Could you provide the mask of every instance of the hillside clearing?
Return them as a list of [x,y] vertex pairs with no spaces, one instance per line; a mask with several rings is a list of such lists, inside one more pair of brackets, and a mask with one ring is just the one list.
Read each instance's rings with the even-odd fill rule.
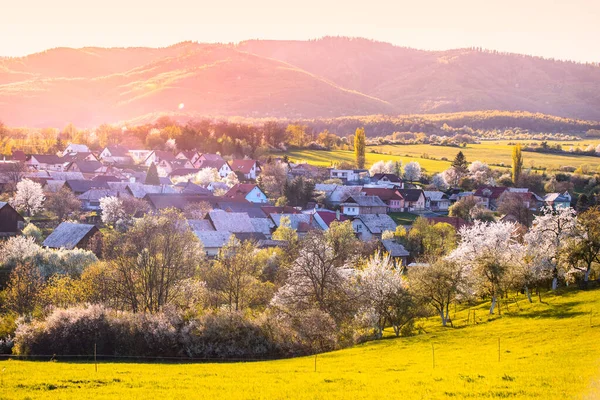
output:
[[[470,309],[459,310],[454,319],[457,329],[441,328],[435,317],[421,325],[427,333],[407,338],[381,340],[318,356],[315,373],[315,357],[251,363],[169,364],[153,363],[100,363],[96,374],[93,363],[0,361],[1,380],[0,399],[41,398],[120,398],[147,399],[215,398],[226,393],[229,399],[278,399],[287,398],[310,399],[335,398],[353,399],[395,397],[406,399],[479,398],[576,399],[596,399],[600,393],[600,290],[585,292],[569,292],[556,296],[545,294],[541,304],[537,299],[530,305],[522,295],[503,304],[503,316],[488,321],[485,303]],[[474,312],[478,321],[477,325],[472,324]],[[432,344],[435,351],[435,369],[433,363]]]

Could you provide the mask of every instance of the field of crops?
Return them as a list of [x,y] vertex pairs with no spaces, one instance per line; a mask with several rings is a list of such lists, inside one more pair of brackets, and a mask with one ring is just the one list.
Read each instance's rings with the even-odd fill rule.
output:
[[156,399],[216,398],[237,399],[365,399],[398,398],[403,399],[492,398],[547,399],[600,399],[600,290],[585,292],[568,292],[558,296],[544,295],[542,303],[536,298],[532,305],[521,295],[503,303],[502,316],[489,319],[485,310],[487,304],[457,310],[454,319],[455,328],[441,328],[434,317],[420,324],[421,334],[405,338],[391,338],[321,355],[313,357],[274,361],[241,363],[176,364],[160,363],[99,363],[97,373],[93,363],[73,363],[57,361],[0,361],[0,399],[85,399],[89,398]]
[[[514,141],[488,141],[477,144],[470,144],[463,148],[443,146],[433,146],[424,144],[416,145],[384,145],[367,147],[366,161],[368,166],[379,160],[388,160],[401,161],[405,163],[412,161],[418,161],[426,172],[431,173],[440,172],[447,169],[458,151],[462,151],[470,162],[477,160],[496,165],[503,164],[507,166],[511,166],[511,154]],[[588,165],[593,172],[600,167],[600,157],[576,155],[552,154],[545,154],[529,152],[523,152],[525,168],[536,167],[542,167],[551,170],[556,170],[563,166],[569,166],[578,167],[582,165]],[[314,165],[330,166],[332,162],[346,161],[353,162],[355,157],[351,151],[335,151],[331,152],[310,150],[288,152],[289,158],[296,162],[304,160]],[[566,150],[573,145],[585,148],[589,144],[598,144],[594,142],[567,142],[561,143]],[[527,144],[532,141],[522,141]],[[374,151],[381,154],[371,153]]]

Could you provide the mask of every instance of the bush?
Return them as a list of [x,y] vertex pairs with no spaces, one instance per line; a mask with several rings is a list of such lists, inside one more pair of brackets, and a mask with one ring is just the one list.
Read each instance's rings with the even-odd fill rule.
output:
[[[216,312],[185,320],[175,312],[169,311],[153,314],[119,312],[97,305],[55,310],[43,321],[20,318],[16,331],[14,353],[22,355],[44,354],[77,355],[92,354],[96,343],[98,354],[118,356],[163,357],[180,357],[235,359],[271,358],[307,354],[313,350],[284,325],[264,316],[259,319],[252,319],[239,312]],[[314,326],[316,330],[319,321],[314,321]],[[326,344],[326,349],[332,348]]]

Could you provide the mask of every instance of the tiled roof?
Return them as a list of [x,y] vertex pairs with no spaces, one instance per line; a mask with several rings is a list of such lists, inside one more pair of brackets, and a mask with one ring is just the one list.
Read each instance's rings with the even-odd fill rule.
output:
[[242,213],[228,212],[221,210],[213,210],[208,213],[208,217],[217,231],[226,231],[234,233],[251,232],[255,232],[255,228],[251,221],[251,220],[247,213]]
[[364,215],[360,215],[355,218],[361,220],[362,222],[369,231],[374,234],[380,234],[386,231],[395,231],[397,225],[389,215],[385,214],[366,214]]
[[229,241],[231,236],[231,232],[217,231],[194,231],[194,233],[198,238],[203,245],[204,248],[221,248],[225,246]]
[[384,202],[388,202],[392,200],[402,200],[403,198],[401,194],[395,189],[381,188],[362,188],[362,192],[369,196],[376,196],[380,198]]
[[65,161],[61,159],[63,158],[53,154],[37,154],[35,155],[31,155],[30,158],[35,158],[39,163],[48,164],[61,164]]
[[380,198],[376,196],[371,196],[365,195],[363,196],[351,196],[345,200],[343,204],[356,204],[360,207],[386,207],[386,205]]
[[420,197],[423,192],[421,189],[397,189],[397,190],[407,202],[414,202],[418,201]]
[[255,187],[258,187],[254,184],[246,184],[238,183],[233,186],[225,195],[225,197],[237,199],[245,199],[245,198],[249,192],[250,193]]
[[232,160],[230,164],[231,169],[234,171],[238,171],[245,174],[249,174],[251,171],[252,167],[256,164],[256,160]]
[[386,240],[381,240],[382,244],[386,251],[392,257],[407,257],[410,255],[408,251],[404,248],[404,246],[396,242],[396,241],[392,239],[388,239]]
[[484,186],[480,186],[474,193],[474,196],[479,197],[483,197],[493,199],[498,199],[504,192],[508,190],[508,188],[506,187]]

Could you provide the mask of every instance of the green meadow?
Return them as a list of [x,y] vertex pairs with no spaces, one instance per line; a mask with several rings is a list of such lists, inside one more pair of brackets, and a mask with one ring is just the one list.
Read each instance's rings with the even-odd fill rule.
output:
[[197,363],[193,364],[100,362],[97,373],[92,362],[34,361],[0,361],[0,399],[106,399],[111,398],[134,399],[287,399],[379,399],[383,398],[420,399],[514,398],[521,399],[600,399],[600,289],[585,292],[569,291],[558,295],[544,294],[541,303],[537,297],[531,305],[521,294],[502,301],[502,315],[490,318],[485,310],[489,303],[459,308],[453,315],[454,328],[442,328],[436,318],[417,323],[418,334],[410,337],[388,338],[317,356],[274,361],[235,363]]
[[[379,160],[386,160],[400,161],[404,164],[411,161],[418,161],[427,173],[436,173],[447,169],[458,151],[462,151],[470,162],[477,160],[496,165],[503,164],[508,167],[511,165],[511,154],[513,146],[517,141],[497,141],[487,141],[477,144],[469,144],[465,147],[434,146],[426,144],[408,145],[389,145],[367,146],[366,161],[368,166]],[[578,155],[554,154],[546,154],[530,152],[523,152],[525,168],[536,167],[541,167],[552,171],[564,166],[578,167],[582,165],[588,165],[593,172],[600,167],[600,157]],[[296,162],[305,161],[312,164],[324,166],[330,166],[332,162],[354,162],[354,154],[350,151],[332,151],[301,150],[288,152],[290,159]],[[572,146],[585,148],[590,144],[598,144],[592,141],[583,141],[579,142],[560,142],[566,150]],[[521,141],[521,143],[531,143],[540,141]]]

